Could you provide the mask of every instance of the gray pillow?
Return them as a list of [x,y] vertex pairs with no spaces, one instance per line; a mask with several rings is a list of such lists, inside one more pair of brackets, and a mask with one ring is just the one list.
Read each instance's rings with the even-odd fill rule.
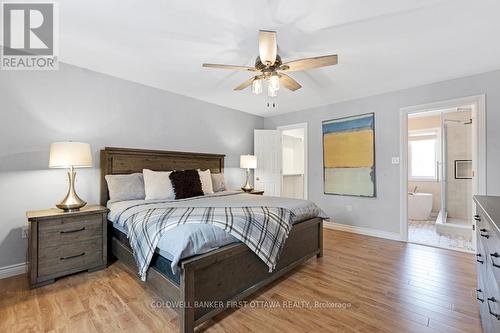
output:
[[111,203],[117,201],[134,200],[145,200],[145,191],[143,175],[142,173],[133,173],[135,174],[117,175],[106,175],[105,178],[108,185],[108,190]]
[[212,183],[213,191],[216,192],[225,191],[226,189],[225,181],[223,173],[215,173],[217,174],[212,173],[211,175],[212,179]]

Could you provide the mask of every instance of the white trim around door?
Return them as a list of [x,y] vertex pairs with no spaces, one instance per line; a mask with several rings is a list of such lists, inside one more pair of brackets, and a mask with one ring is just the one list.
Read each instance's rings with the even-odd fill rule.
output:
[[408,165],[408,114],[452,108],[461,105],[473,104],[477,106],[477,154],[478,158],[477,165],[477,194],[483,195],[487,193],[486,182],[486,95],[476,95],[467,97],[454,99],[432,103],[405,107],[400,109],[400,208],[400,236],[402,241],[408,241],[408,232],[407,217],[408,205],[407,201]]

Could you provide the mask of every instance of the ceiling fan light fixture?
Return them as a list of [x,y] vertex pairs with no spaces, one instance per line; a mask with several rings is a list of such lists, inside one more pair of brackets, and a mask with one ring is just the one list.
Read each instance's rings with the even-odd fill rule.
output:
[[275,91],[279,90],[280,86],[279,81],[279,76],[276,74],[278,73],[273,73],[273,74],[269,79],[269,85],[270,89],[275,90]]
[[267,88],[268,97],[268,105],[275,107],[275,102],[269,102],[276,96],[281,87],[290,91],[296,91],[302,87],[295,79],[286,74],[290,72],[296,72],[336,65],[338,62],[338,56],[333,54],[299,59],[283,62],[278,52],[278,48],[276,35],[276,31],[260,30],[258,39],[259,53],[255,60],[254,66],[227,65],[223,64],[204,63],[202,67],[251,72],[256,73],[245,81],[233,89],[235,91],[241,91],[251,86],[252,93],[257,95],[263,93],[263,89]]
[[268,96],[271,97],[276,97],[278,92],[278,90],[273,89],[273,88],[270,83],[268,86]]
[[260,79],[255,79],[252,83],[252,93],[257,94],[263,93],[262,92],[262,80]]

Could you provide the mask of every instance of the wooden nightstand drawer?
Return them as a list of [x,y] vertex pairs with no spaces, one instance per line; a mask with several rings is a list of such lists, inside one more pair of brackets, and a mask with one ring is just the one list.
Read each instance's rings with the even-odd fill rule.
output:
[[71,217],[52,220],[39,224],[39,245],[38,243],[39,248],[51,247],[55,245],[64,244],[71,244],[75,242],[89,240],[97,238],[102,238],[102,215],[90,215],[82,218],[71,218]]
[[81,270],[98,266],[102,264],[102,239],[94,239],[94,240],[79,242],[72,244],[57,245],[53,247],[43,249],[39,249],[38,264],[38,276],[52,276],[64,272],[67,274]]
[[76,224],[76,226],[83,225],[96,225],[102,222],[102,215],[98,214],[94,214],[92,215],[78,216],[70,217],[66,217],[53,219],[46,221],[42,224],[40,224],[39,230],[52,230],[56,229],[61,230],[67,230],[73,228]]
[[87,206],[79,211],[71,212],[65,212],[55,209],[27,212],[29,224],[29,243],[28,252],[29,256],[28,273],[31,288],[37,287],[54,282],[56,278],[82,271],[91,271],[105,268],[107,261],[107,217],[108,209],[101,206]]

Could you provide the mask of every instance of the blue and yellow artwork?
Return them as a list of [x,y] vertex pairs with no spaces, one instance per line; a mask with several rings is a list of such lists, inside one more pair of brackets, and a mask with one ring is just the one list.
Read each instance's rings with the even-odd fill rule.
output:
[[332,194],[371,197],[376,197],[375,166],[374,113],[361,115],[326,121],[322,123],[323,140],[324,182],[324,194]]

